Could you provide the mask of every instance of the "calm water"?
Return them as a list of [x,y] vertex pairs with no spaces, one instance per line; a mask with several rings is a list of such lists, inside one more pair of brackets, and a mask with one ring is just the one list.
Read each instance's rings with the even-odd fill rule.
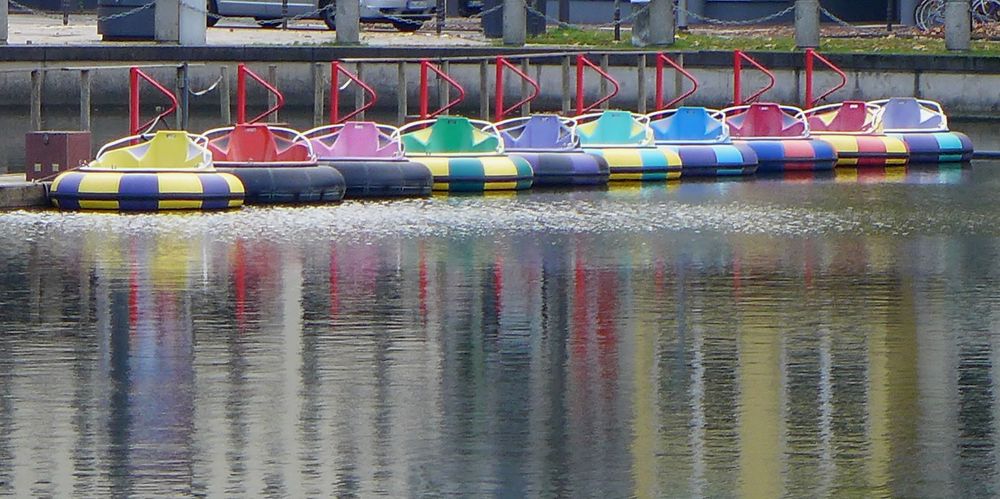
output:
[[0,493],[21,496],[418,496],[422,495],[762,497],[795,496],[996,496],[1000,486],[1000,164],[976,163],[971,167],[841,171],[837,175],[613,188],[609,190],[357,203],[297,209],[246,209],[229,214],[130,215],[0,212]]

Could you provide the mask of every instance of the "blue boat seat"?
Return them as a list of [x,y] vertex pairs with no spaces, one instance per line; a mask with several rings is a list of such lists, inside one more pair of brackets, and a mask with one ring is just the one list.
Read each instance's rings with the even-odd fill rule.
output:
[[712,116],[710,111],[702,107],[681,107],[676,110],[674,114],[653,122],[649,124],[654,133],[654,138],[658,141],[671,141],[675,142],[694,141],[717,141],[725,139],[722,121]]
[[531,149],[541,150],[564,149],[572,147],[572,132],[561,120],[559,116],[547,114],[532,115],[522,126],[518,127],[521,133],[509,133],[515,130],[501,132],[506,148],[526,150]]
[[942,116],[936,112],[928,109],[919,103],[914,97],[890,98],[884,106],[883,123],[885,129],[939,129],[942,124]]

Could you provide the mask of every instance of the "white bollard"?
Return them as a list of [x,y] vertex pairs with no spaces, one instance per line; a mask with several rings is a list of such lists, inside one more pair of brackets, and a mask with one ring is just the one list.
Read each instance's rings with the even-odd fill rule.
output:
[[504,45],[524,46],[526,40],[526,26],[527,18],[524,0],[504,0],[503,15],[503,41]]
[[819,48],[820,42],[819,17],[819,4],[818,0],[797,0],[795,6],[795,39],[797,48]]
[[360,2],[354,1],[338,1],[336,4],[335,22],[336,28],[336,40],[338,44],[356,44],[360,43]]
[[947,50],[958,51],[965,51],[969,50],[971,41],[971,27],[970,4],[969,0],[947,0],[945,7],[945,42]]
[[7,44],[8,38],[8,0],[0,0],[0,44]]

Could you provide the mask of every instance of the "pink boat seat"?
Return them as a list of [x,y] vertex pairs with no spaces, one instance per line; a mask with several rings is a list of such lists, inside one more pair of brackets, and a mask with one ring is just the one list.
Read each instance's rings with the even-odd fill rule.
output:
[[308,146],[304,143],[295,141],[274,134],[267,124],[259,123],[237,124],[228,134],[210,141],[208,147],[213,156],[213,160],[219,162],[273,162],[277,163],[292,162],[301,162],[311,160]]
[[845,101],[834,111],[832,111],[832,117],[827,121],[828,114],[810,116],[808,119],[810,127],[813,131],[836,132],[861,132],[866,131],[870,121],[870,117],[865,102],[859,101]]
[[333,143],[329,146],[319,138],[311,139],[313,147],[318,157],[322,159],[349,158],[394,158],[400,150],[398,142],[391,140],[383,134],[374,122],[346,122],[336,135]]
[[753,103],[745,111],[729,118],[731,135],[735,137],[799,137],[803,135],[805,128],[804,124],[781,109],[778,104],[770,103]]

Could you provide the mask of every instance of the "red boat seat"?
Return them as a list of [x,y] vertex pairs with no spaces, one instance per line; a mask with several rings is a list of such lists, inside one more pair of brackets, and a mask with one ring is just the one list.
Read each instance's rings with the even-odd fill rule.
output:
[[869,116],[866,103],[861,101],[844,101],[833,113],[832,118],[827,121],[828,114],[809,116],[808,121],[811,129],[816,131],[837,132],[859,132],[866,131],[869,120]]
[[729,119],[731,134],[736,137],[797,137],[803,135],[805,128],[804,124],[782,110],[777,103],[753,103],[742,113],[734,116]]
[[276,136],[266,124],[260,123],[252,124],[237,124],[230,133],[209,142],[209,149],[212,153],[214,161],[225,162],[273,162],[277,163],[310,161],[309,147],[303,142],[296,142],[284,137]]

